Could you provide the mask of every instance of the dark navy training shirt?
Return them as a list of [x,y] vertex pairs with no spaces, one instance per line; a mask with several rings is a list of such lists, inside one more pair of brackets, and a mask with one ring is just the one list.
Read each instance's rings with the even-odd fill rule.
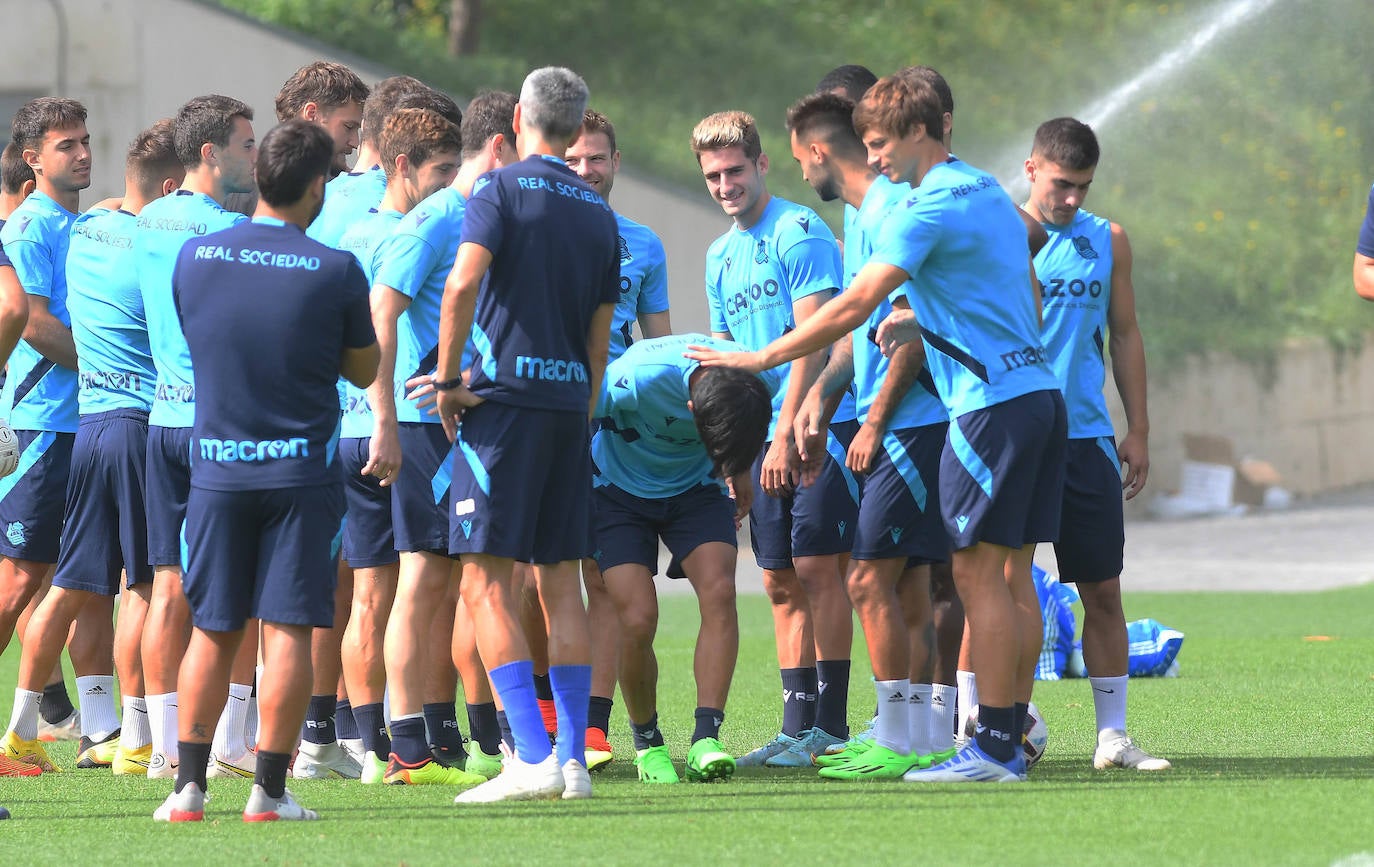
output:
[[337,381],[344,348],[364,348],[375,342],[369,309],[367,280],[353,255],[308,239],[300,228],[267,217],[188,241],[180,252],[172,280],[175,303],[192,360],[196,400],[191,449],[192,486],[223,491],[271,489],[324,484],[341,480],[334,458],[340,422]]
[[558,158],[534,156],[479,178],[467,206],[460,242],[480,244],[494,254],[488,280],[477,300],[472,338],[476,353],[471,368],[472,392],[495,402],[542,409],[586,412],[591,398],[587,336],[592,317],[600,304],[618,302],[620,285],[617,222],[607,203]]

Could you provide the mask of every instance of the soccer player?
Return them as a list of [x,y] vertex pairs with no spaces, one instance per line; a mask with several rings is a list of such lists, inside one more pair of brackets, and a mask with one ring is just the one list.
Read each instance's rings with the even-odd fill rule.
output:
[[325,61],[315,61],[297,70],[281,87],[275,101],[276,119],[281,122],[296,118],[319,124],[328,132],[335,145],[335,154],[331,169],[331,178],[348,170],[347,158],[359,145],[359,130],[362,125],[364,104],[369,95],[369,88],[354,72],[342,64]]
[[1355,287],[1358,295],[1367,300],[1374,300],[1374,188],[1372,186],[1366,215],[1359,234],[1354,261],[1353,275]]
[[181,667],[180,764],[175,790],[153,816],[161,821],[198,821],[203,818],[211,733],[225,700],[229,672],[249,617],[261,619],[263,636],[262,712],[254,784],[243,812],[244,821],[311,820],[318,814],[299,805],[285,787],[288,764],[303,723],[311,682],[311,632],[333,622],[336,544],[344,508],[342,482],[335,451],[339,427],[337,377],[365,387],[376,374],[378,355],[368,309],[366,280],[354,257],[308,239],[303,231],[320,211],[334,147],[327,133],[308,121],[288,121],[265,135],[255,166],[261,204],[253,221],[186,243],[173,273],[173,294],[192,361],[197,400],[193,432],[191,489],[187,504],[185,589],[193,613],[194,631]]
[[[706,363],[764,369],[819,349],[860,324],[881,301],[911,279],[907,297],[922,327],[927,363],[951,420],[940,468],[940,501],[954,550],[954,578],[968,618],[981,695],[977,737],[944,763],[906,773],[909,782],[1019,781],[1025,777],[1019,737],[1041,639],[1038,606],[1028,572],[1035,543],[1057,537],[1066,423],[1063,401],[1041,344],[1025,246],[1025,230],[1014,205],[992,177],[950,156],[942,141],[943,113],[938,96],[926,81],[891,75],[872,87],[856,108],[853,125],[868,149],[869,163],[891,180],[911,182],[914,190],[884,223],[869,260],[846,290],[798,328],[757,353],[695,352],[694,357]],[[1027,611],[1037,618],[1033,629],[1027,622]]]
[[[0,651],[8,644],[19,616],[58,560],[66,490],[77,418],[76,356],[67,309],[66,262],[71,224],[76,220],[80,191],[90,185],[91,157],[85,107],[71,98],[41,97],[23,105],[13,120],[13,140],[35,175],[35,188],[4,224],[0,240],[27,297],[29,315],[22,337],[10,355],[8,375],[0,395],[0,411],[15,430],[21,452],[21,469],[0,482],[0,525],[5,528],[0,550]],[[83,734],[102,742],[118,728],[109,656],[112,634],[107,603],[100,617],[86,617],[94,659],[74,652],[74,664],[87,679],[77,685],[90,718],[81,720]],[[11,758],[43,757],[34,732],[32,738],[6,738],[3,751]],[[20,743],[31,740],[35,748],[15,752]],[[53,661],[40,677],[48,678]]]
[[736,522],[747,514],[754,490],[749,471],[763,444],[772,415],[772,392],[781,386],[782,376],[773,371],[761,378],[739,371],[701,368],[681,354],[686,345],[705,343],[729,352],[743,347],[698,335],[681,335],[637,342],[607,368],[595,412],[598,429],[592,440],[597,561],[623,630],[620,651],[620,678],[637,754],[635,762],[640,780],[650,783],[680,782],[657,721],[658,664],[652,647],[659,614],[653,582],[662,538],[696,592],[701,615],[693,668],[697,687],[695,725],[684,770],[689,781],[730,778],[737,764],[717,739],[738,654],[739,627],[735,602]]
[[[385,654],[392,721],[392,750],[386,773],[387,783],[469,785],[497,772],[500,768],[494,705],[481,712],[482,742],[465,760],[456,718],[455,685],[448,655],[433,652],[438,645],[430,633],[448,634],[456,617],[455,565],[449,555],[450,473],[451,444],[436,416],[403,397],[407,379],[434,370],[440,337],[440,308],[445,283],[458,251],[468,198],[482,174],[514,160],[514,96],[496,93],[479,96],[468,108],[462,129],[463,163],[456,180],[413,208],[377,252],[372,294],[373,317],[382,356],[378,379],[368,391],[375,418],[369,449],[369,472],[391,488],[395,545],[401,556],[395,602],[386,628]],[[486,705],[480,661],[461,653],[460,673],[468,703]]]
[[[445,431],[457,438],[453,467],[450,549],[463,561],[461,593],[474,619],[481,656],[504,707],[517,749],[501,775],[457,797],[460,804],[554,797],[587,798],[593,793],[585,762],[585,736],[591,680],[589,634],[578,574],[579,561],[589,555],[588,507],[592,484],[587,424],[604,372],[620,276],[616,221],[607,203],[564,164],[566,147],[580,133],[588,98],[586,83],[569,69],[545,66],[526,76],[514,116],[521,162],[488,175],[469,201],[457,258],[445,288],[438,360],[433,382]],[[529,649],[519,628],[511,584],[514,560],[532,564],[548,627],[551,684],[558,717],[557,749],[552,752],[534,694]],[[465,384],[463,357],[469,334],[476,345]]]
[[[190,356],[172,298],[172,273],[182,245],[192,238],[233,226],[248,219],[222,207],[227,195],[255,191],[253,175],[257,151],[252,124],[253,109],[238,100],[217,94],[194,98],[181,107],[174,118],[176,151],[186,170],[185,181],[174,194],[147,204],[139,215],[134,247],[157,382],[149,418],[147,475],[148,557],[154,569],[154,582],[141,646],[153,751],[148,775],[153,778],[174,776],[177,760],[177,673],[191,629],[190,614],[181,584],[181,536],[190,484],[191,429],[196,405]],[[218,759],[228,763],[227,773],[251,774],[251,756],[244,735],[255,657],[239,661],[231,688],[224,742]]]
[[[73,223],[67,263],[69,309],[78,364],[80,422],[73,446],[71,480],[67,491],[64,539],[51,589],[30,620],[21,657],[15,705],[6,737],[23,744],[44,765],[50,765],[37,741],[38,714],[44,683],[59,657],[76,614],[94,598],[120,595],[121,569],[126,577],[115,640],[115,658],[124,710],[116,752],[111,762],[115,774],[146,774],[151,751],[139,646],[153,574],[148,562],[144,497],[147,421],[155,379],[132,249],[137,215],[145,203],[176,190],[185,172],[175,153],[171,120],[160,122],[134,139],[126,159],[125,190],[119,210],[93,209]],[[78,767],[92,766],[85,741]]]
[[22,146],[16,141],[11,140],[0,154],[0,227],[35,188],[36,180],[32,169],[24,159]]
[[[645,340],[671,334],[665,253],[661,241],[652,230],[616,212],[621,262],[620,297],[612,324],[609,363],[617,360],[633,342],[633,327],[636,321]],[[611,746],[607,737],[616,677],[619,620],[594,560],[590,559],[583,562],[583,577],[587,592],[587,611],[591,628],[593,677],[587,738],[588,768],[595,769],[611,759]],[[616,145],[615,128],[606,116],[589,108],[583,122],[582,134],[566,151],[567,164],[608,202],[622,158]]]
[[[796,487],[802,464],[791,432],[796,411],[824,364],[825,352],[817,351],[791,367],[785,389],[774,396],[774,421],[754,469],[765,495],[756,498],[750,513],[751,542],[771,600],[784,700],[782,729],[774,739],[740,758],[740,765],[811,766],[813,755],[847,739],[847,695],[853,627],[841,563],[852,548],[858,503],[858,484],[842,459],[855,426],[852,396],[845,396],[813,459],[817,480],[807,487]],[[732,229],[712,243],[707,255],[706,282],[713,335],[757,350],[813,315],[842,285],[840,254],[831,231],[813,210],[769,195],[765,179],[769,166],[752,116],[730,110],[705,117],[692,132],[692,146],[711,196],[734,221]]]
[[[954,754],[932,755],[930,652],[925,639],[931,624],[929,563],[946,559],[949,549],[938,501],[939,458],[948,430],[947,416],[925,368],[920,343],[905,343],[888,361],[872,336],[893,307],[885,298],[847,339],[842,339],[807,399],[808,405],[831,400],[853,382],[861,426],[847,450],[847,466],[864,477],[855,545],[847,577],[848,592],[867,640],[877,694],[874,740],[833,759],[823,759],[822,776],[839,779],[898,779],[923,758],[927,767]],[[824,91],[804,98],[790,107],[787,118],[793,153],[807,182],[823,200],[843,199],[856,213],[847,223],[844,253],[846,282],[851,282],[868,259],[880,228],[911,190],[869,169],[865,149],[852,127],[853,101]],[[816,415],[809,406],[799,413],[798,421]],[[799,446],[809,431],[798,430]],[[941,721],[952,730],[951,718]]]
[[[363,783],[381,783],[391,747],[383,716],[383,694],[386,676],[382,642],[396,588],[398,563],[392,526],[391,494],[374,475],[369,459],[369,441],[375,424],[365,391],[349,385],[341,428],[340,453],[349,518],[345,526],[342,555],[356,575],[352,606],[344,644],[360,656],[358,665],[344,668],[365,751],[362,772]],[[392,233],[402,217],[422,201],[454,181],[460,161],[461,144],[459,128],[438,113],[427,109],[401,109],[387,118],[378,137],[387,190],[381,202],[345,232],[338,246],[354,255],[371,283],[377,268],[376,251]]]
[[[1043,340],[1068,408],[1068,444],[1059,540],[1054,545],[1060,580],[1076,584],[1084,606],[1083,653],[1092,689],[1097,727],[1096,768],[1123,767],[1146,771],[1168,770],[1170,762],[1142,751],[1127,735],[1128,638],[1121,598],[1124,535],[1122,492],[1127,500],[1137,495],[1146,483],[1149,464],[1145,350],[1135,314],[1131,246],[1123,228],[1082,208],[1099,163],[1100,147],[1092,128],[1075,119],[1061,116],[1039,126],[1024,170],[1031,187],[1025,209],[1041,220],[1051,240],[1034,258],[1043,298]],[[1127,420],[1127,433],[1118,445],[1104,397],[1104,338]]]

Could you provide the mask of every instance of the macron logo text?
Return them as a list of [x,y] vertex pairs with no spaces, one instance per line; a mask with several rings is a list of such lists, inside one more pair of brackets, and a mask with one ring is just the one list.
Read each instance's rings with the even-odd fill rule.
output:
[[308,442],[303,436],[287,439],[255,441],[249,440],[225,440],[205,438],[200,439],[200,453],[202,460],[221,462],[256,462],[281,459],[291,459],[309,457]]
[[588,374],[586,367],[579,362],[561,359],[534,357],[519,355],[515,361],[515,375],[519,378],[525,378],[547,381],[588,383]]

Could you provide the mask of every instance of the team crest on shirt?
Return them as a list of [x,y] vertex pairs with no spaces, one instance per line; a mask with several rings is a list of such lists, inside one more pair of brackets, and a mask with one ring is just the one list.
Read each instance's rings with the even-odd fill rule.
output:
[[618,237],[618,250],[620,262],[623,264],[632,260],[632,256],[626,239],[622,235]]
[[1072,242],[1077,253],[1084,259],[1093,260],[1099,258],[1099,254],[1094,249],[1089,238],[1085,236],[1075,236]]
[[769,258],[765,240],[760,238],[757,245],[754,259],[757,264],[766,264],[770,261]]
[[11,545],[16,547],[24,545],[27,541],[26,530],[22,522],[16,521],[8,524],[6,528],[6,536],[7,540]]

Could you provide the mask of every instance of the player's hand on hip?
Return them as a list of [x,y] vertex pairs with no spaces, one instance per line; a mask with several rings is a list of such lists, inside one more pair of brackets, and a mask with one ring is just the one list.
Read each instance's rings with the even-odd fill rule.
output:
[[889,357],[902,345],[921,338],[920,328],[913,311],[908,308],[897,308],[883,320],[878,327],[876,337],[880,348],[884,356]]
[[1119,459],[1125,470],[1122,483],[1122,487],[1126,500],[1130,500],[1140,493],[1146,485],[1149,469],[1148,437],[1145,433],[1128,432],[1117,448]]
[[484,398],[477,396],[464,385],[460,385],[455,388],[438,392],[437,397],[437,407],[441,422],[450,441],[456,440],[459,424],[466,411],[484,402]]
[[437,391],[433,386],[435,379],[434,374],[423,374],[408,379],[405,384],[407,390],[406,399],[415,403],[419,409],[428,409],[429,414],[433,415],[438,413],[436,402]]
[[756,352],[731,352],[698,345],[689,345],[683,356],[697,361],[704,367],[730,367],[758,374],[765,368]]

